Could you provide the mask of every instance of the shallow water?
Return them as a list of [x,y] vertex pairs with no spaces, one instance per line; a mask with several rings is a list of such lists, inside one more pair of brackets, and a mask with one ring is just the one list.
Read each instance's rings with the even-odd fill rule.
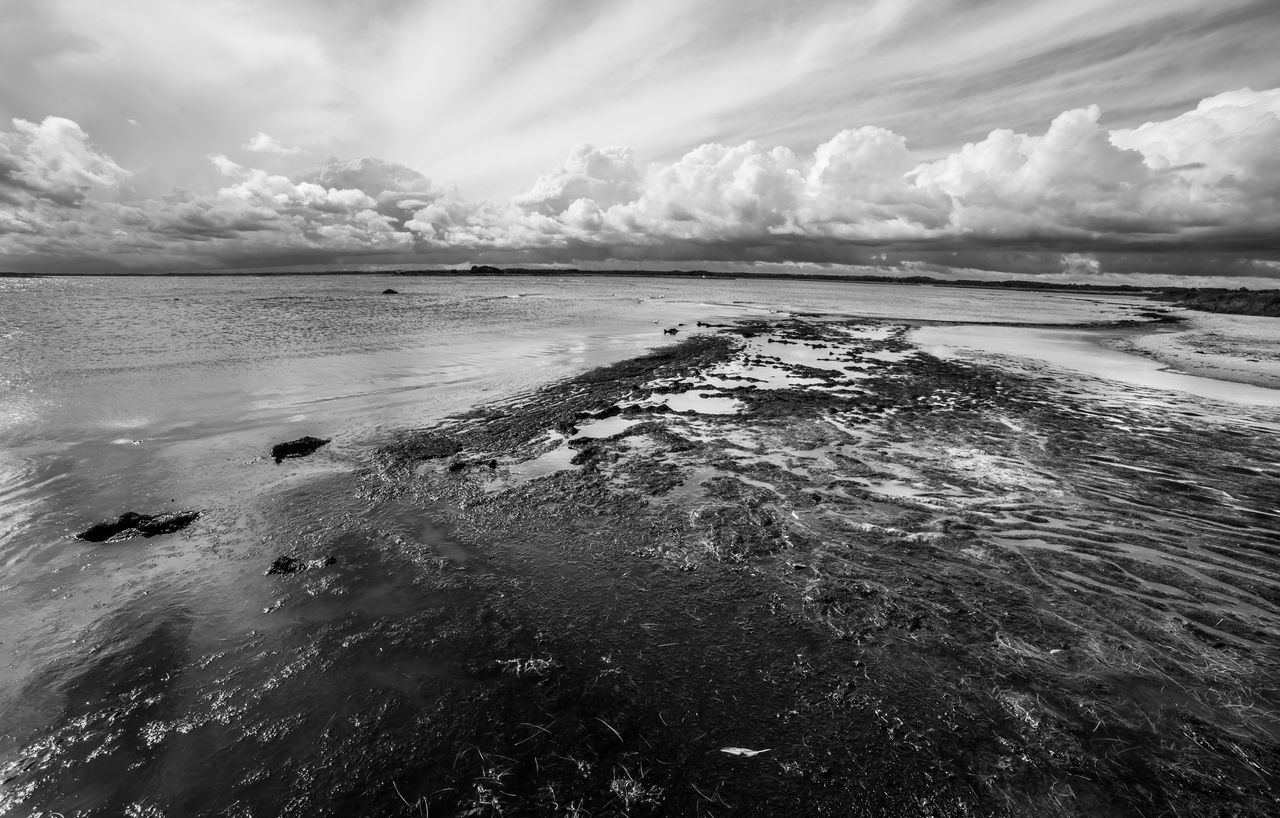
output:
[[[460,659],[446,647],[424,647],[435,624],[474,604],[488,567],[420,510],[363,495],[357,473],[369,448],[397,429],[430,425],[444,417],[664,343],[662,328],[784,311],[817,311],[927,319],[1066,323],[1128,318],[1145,304],[1120,298],[792,282],[557,279],[428,279],[340,277],[0,280],[0,816],[57,810],[69,814],[184,814],[215,805],[275,804],[308,771],[287,761],[326,736],[331,724],[315,714],[350,714],[387,703],[369,690],[394,691],[399,707],[430,707],[411,679],[449,678]],[[69,538],[74,532],[128,510],[150,512],[200,508],[206,515],[182,533],[101,546]],[[273,443],[307,434],[334,439],[311,458],[276,465],[264,457]],[[281,554],[338,560],[293,576],[264,576],[265,569]],[[552,449],[545,462],[512,465],[513,475],[530,480],[568,467],[568,449]],[[693,412],[735,409],[682,393]],[[436,579],[424,586],[416,569],[426,564]],[[787,347],[815,367],[821,355]],[[296,778],[287,785],[271,772],[284,769]]]

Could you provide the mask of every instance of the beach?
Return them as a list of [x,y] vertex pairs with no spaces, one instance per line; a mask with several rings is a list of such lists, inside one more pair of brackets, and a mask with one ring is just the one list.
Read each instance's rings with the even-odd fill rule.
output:
[[[0,815],[694,814],[1003,815],[1272,814],[1280,797],[1280,621],[1279,400],[1263,368],[1222,374],[1211,356],[1191,367],[1161,344],[1179,333],[1217,333],[1220,355],[1246,360],[1276,342],[1275,320],[1192,315],[1188,325],[1145,324],[1143,314],[1168,309],[1131,295],[1025,293],[837,283],[531,280],[419,281],[371,276],[327,280],[141,281],[108,299],[92,280],[25,280],[3,352],[11,366],[0,437],[4,494]],[[121,512],[190,509],[202,515],[182,532],[91,545],[72,535]],[[271,445],[309,433],[332,441],[307,457],[271,463]]]

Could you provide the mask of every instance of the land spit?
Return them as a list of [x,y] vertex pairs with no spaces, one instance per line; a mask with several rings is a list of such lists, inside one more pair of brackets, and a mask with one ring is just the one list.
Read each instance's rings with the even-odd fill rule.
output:
[[[936,359],[911,348],[906,325],[798,315],[710,328],[673,346],[408,434],[380,453],[371,495],[426,509],[468,557],[408,541],[424,587],[479,595],[469,615],[433,618],[427,650],[458,657],[458,680],[438,684],[439,705],[415,719],[412,757],[400,760],[393,807],[455,814],[1268,815],[1280,808],[1280,443],[1261,427],[1096,383]],[[405,715],[392,709],[332,740],[354,748]]]

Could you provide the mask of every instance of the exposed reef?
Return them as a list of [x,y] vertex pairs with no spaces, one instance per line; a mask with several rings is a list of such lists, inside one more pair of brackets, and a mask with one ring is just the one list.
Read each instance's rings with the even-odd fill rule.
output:
[[305,560],[290,555],[286,555],[277,558],[265,572],[266,575],[287,575],[314,568],[328,567],[337,564],[337,558],[332,556]]
[[298,458],[307,456],[332,441],[328,439],[323,439],[311,436],[306,436],[297,439],[274,445],[271,451],[271,456],[278,465],[286,458]]
[[112,520],[101,522],[75,535],[79,539],[94,542],[116,542],[137,537],[151,537],[175,532],[185,528],[201,516],[201,511],[188,510],[176,513],[149,515],[129,511]]
[[424,509],[486,563],[486,613],[466,639],[474,688],[421,727],[425,747],[458,763],[427,767],[397,792],[406,802],[460,813],[582,810],[582,814],[1075,815],[1268,815],[1280,801],[1280,537],[1273,497],[1280,496],[1280,453],[1273,439],[1190,406],[1174,413],[1105,384],[935,359],[910,346],[903,325],[808,317],[739,323],[407,435],[378,457],[385,492]]

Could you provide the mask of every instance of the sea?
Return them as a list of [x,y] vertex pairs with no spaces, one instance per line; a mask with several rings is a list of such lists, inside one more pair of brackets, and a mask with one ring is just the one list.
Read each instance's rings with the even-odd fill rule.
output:
[[[1132,320],[1152,305],[1138,296],[803,281],[584,277],[566,274],[537,277],[421,277],[386,275],[0,278],[0,816],[71,815],[277,814],[261,808],[296,788],[269,775],[286,758],[307,757],[323,714],[341,712],[354,683],[333,669],[358,665],[390,687],[439,668],[382,660],[381,647],[359,636],[370,621],[425,604],[404,573],[373,571],[322,598],[290,598],[265,570],[292,547],[360,530],[389,542],[414,541],[465,563],[465,547],[434,527],[426,513],[362,493],[359,478],[375,451],[402,430],[428,427],[453,414],[509,399],[593,367],[635,356],[698,331],[697,323],[814,312],[906,320],[923,326],[922,345],[939,354],[962,355],[968,350],[1037,356],[1040,362],[1154,389],[1183,390],[1255,407],[1279,404],[1277,391],[1169,373],[1155,363],[1099,345],[1103,330],[1065,328]],[[75,533],[128,511],[151,514],[199,509],[202,519],[179,535],[101,544],[75,539]],[[276,463],[268,455],[273,444],[306,435],[332,440],[312,457]],[[316,657],[313,633],[340,627],[351,638],[324,642],[351,655]]]

